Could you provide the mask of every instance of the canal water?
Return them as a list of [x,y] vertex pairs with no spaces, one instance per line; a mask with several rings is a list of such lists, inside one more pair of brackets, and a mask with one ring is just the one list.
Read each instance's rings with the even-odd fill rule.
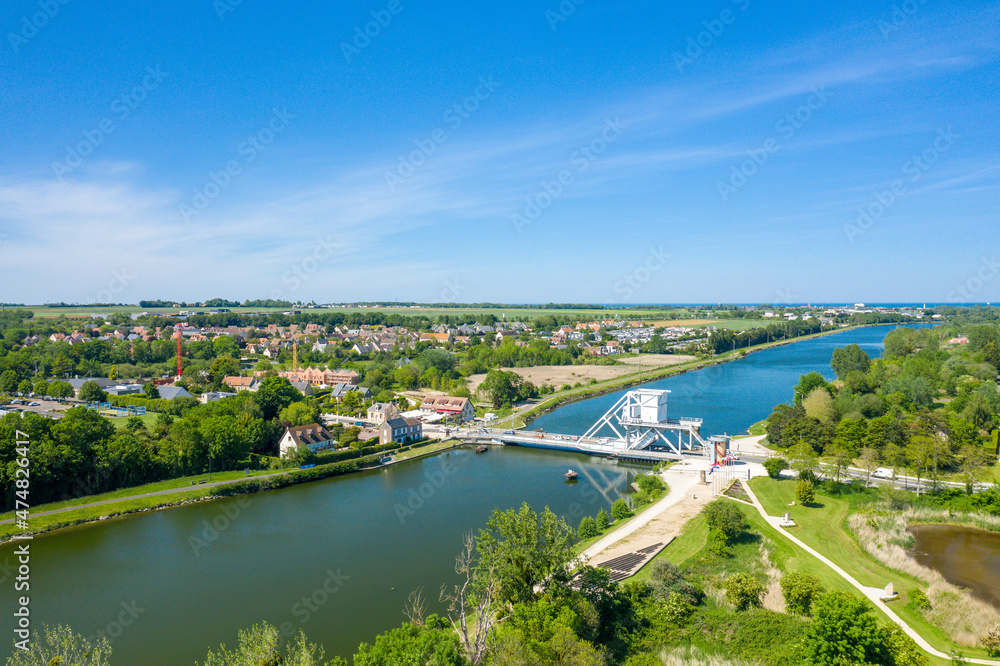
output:
[[[452,565],[467,532],[483,527],[493,508],[508,509],[527,501],[536,511],[547,505],[574,525],[629,491],[632,476],[644,467],[575,453],[508,447],[478,455],[463,449],[382,469],[283,489],[263,494],[187,506],[73,528],[31,541],[31,619],[36,632],[44,624],[66,624],[86,636],[106,635],[113,642],[113,664],[192,664],[220,643],[235,644],[237,630],[263,620],[305,633],[332,654],[351,655],[359,643],[403,622],[408,593],[420,587],[436,612],[440,586],[457,582]],[[829,363],[834,347],[856,342],[876,357],[889,326],[853,330],[762,351],[737,361],[654,382],[650,387],[671,389],[670,415],[703,417],[705,434],[743,432],[750,424],[767,416],[775,404],[792,399],[792,388],[801,374],[815,370],[833,378]],[[536,420],[533,426],[556,432],[583,433],[618,397],[611,395],[568,405]],[[14,596],[14,545],[0,546],[0,599],[5,610],[0,655],[4,661],[12,648]],[[578,482],[566,483],[562,477],[569,467],[581,473]]]
[[914,525],[908,528],[916,539],[910,553],[919,563],[938,571],[952,584],[969,589],[975,596],[995,606],[1000,608],[1000,534],[970,527],[950,525]]
[[[668,400],[669,418],[694,417],[703,419],[702,435],[723,434],[745,434],[747,427],[769,415],[776,404],[793,401],[793,389],[801,375],[815,371],[832,380],[836,377],[830,365],[833,349],[856,343],[874,359],[881,355],[883,338],[894,326],[878,326],[855,329],[809,339],[752,353],[741,359],[669,377],[646,384],[644,388],[667,389],[671,391]],[[535,419],[527,425],[529,430],[539,428],[551,432],[581,435],[627,391],[623,390],[587,400],[568,404]]]

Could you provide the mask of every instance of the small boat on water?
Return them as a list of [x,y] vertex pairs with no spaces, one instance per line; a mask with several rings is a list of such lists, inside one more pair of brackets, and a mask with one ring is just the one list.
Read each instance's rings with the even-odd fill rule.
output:
[[578,478],[578,474],[575,470],[569,469],[565,475],[564,475],[566,479],[570,479],[570,480]]
[[483,444],[482,444],[478,446],[477,446],[475,450],[476,453],[483,453],[487,451],[488,449],[487,445]]

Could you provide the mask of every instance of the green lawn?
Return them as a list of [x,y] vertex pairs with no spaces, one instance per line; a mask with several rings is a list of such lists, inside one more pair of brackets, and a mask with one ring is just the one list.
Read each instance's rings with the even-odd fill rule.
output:
[[[136,417],[142,420],[147,429],[154,428],[158,414],[150,412]],[[116,426],[119,430],[124,428],[131,417],[105,417]]]
[[[831,560],[865,586],[884,587],[891,581],[901,598],[890,606],[896,613],[924,637],[932,646],[946,653],[952,648],[952,642],[945,632],[928,622],[920,612],[908,605],[907,591],[917,587],[922,589],[926,587],[921,581],[883,566],[867,555],[849,532],[845,522],[851,506],[848,501],[817,493],[816,506],[788,506],[794,499],[795,480],[786,479],[777,481],[766,477],[757,477],[750,482],[751,487],[769,515],[780,515],[788,511],[798,527],[788,529],[790,533]],[[802,570],[819,575],[822,569],[841,580],[831,569],[808,554],[803,553],[813,564],[804,564]],[[965,656],[988,657],[984,650],[964,648]]]

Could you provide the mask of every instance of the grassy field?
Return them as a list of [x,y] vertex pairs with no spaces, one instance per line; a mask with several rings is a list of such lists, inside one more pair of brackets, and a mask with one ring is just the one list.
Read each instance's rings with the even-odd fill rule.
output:
[[[149,412],[143,415],[139,415],[137,418],[141,419],[148,430],[154,427],[158,416],[156,413]],[[119,429],[123,429],[126,425],[130,417],[105,417],[110,421]]]
[[[789,532],[821,553],[850,574],[864,586],[884,587],[891,581],[901,598],[890,607],[933,646],[946,653],[952,648],[953,642],[942,630],[928,622],[920,611],[909,605],[907,592],[915,588],[925,589],[925,584],[910,576],[891,570],[870,558],[849,532],[845,523],[850,507],[849,501],[817,493],[817,503],[810,507],[788,507],[794,498],[795,481],[789,479],[777,481],[764,477],[758,477],[750,482],[755,493],[769,515],[780,515],[789,510],[797,526]],[[810,556],[804,555],[813,562],[810,572],[818,575],[823,568],[832,575],[832,570]],[[964,656],[987,657],[986,651],[979,649],[963,648]]]
[[[757,538],[750,534],[734,547],[734,557],[724,561],[724,571],[718,570],[718,558],[710,553],[708,547],[708,529],[704,516],[700,514],[687,523],[678,537],[652,560],[664,559],[685,568],[714,576],[720,579],[739,571],[753,571],[754,565],[755,549],[746,547],[757,543]],[[842,591],[857,595],[858,591],[834,571],[798,546],[780,536],[760,515],[753,506],[736,502],[750,524],[751,532],[761,535],[766,541],[771,562],[783,573],[802,572],[815,575],[826,589]],[[952,645],[945,637],[939,635],[937,640],[931,640],[931,633],[941,633],[920,618],[911,617],[917,610],[905,615],[905,597],[891,607],[936,647],[946,653]],[[786,499],[783,489],[765,488],[764,492],[773,506],[769,508],[755,482],[753,488],[770,514],[783,513],[790,498]],[[797,513],[792,513],[801,526],[804,522],[810,523],[809,530],[822,541],[822,535],[831,535],[824,518],[828,518],[835,512],[831,506],[825,514],[817,513],[817,521],[800,521]],[[649,580],[651,567],[648,563],[631,580]],[[797,530],[795,535],[829,557],[829,549],[810,542]],[[932,666],[944,666],[952,662],[927,655]],[[986,656],[984,651],[964,650],[965,656]],[[889,621],[886,615],[874,609],[884,623]],[[834,536],[850,539],[846,534],[839,533]],[[838,548],[844,551],[847,547],[842,541]],[[793,488],[794,484],[789,481],[788,486]],[[827,497],[821,500],[826,505]]]

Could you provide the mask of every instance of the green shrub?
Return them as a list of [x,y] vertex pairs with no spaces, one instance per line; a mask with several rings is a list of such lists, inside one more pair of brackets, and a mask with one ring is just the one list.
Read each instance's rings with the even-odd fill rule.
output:
[[761,606],[765,588],[755,577],[745,573],[736,573],[729,577],[725,582],[726,599],[735,606],[737,611],[741,611]]
[[780,578],[780,587],[787,606],[790,611],[803,615],[810,615],[813,601],[818,596],[823,593],[824,589],[816,576],[801,572],[792,572]]
[[804,505],[809,505],[815,503],[815,489],[813,483],[808,480],[800,480],[796,487],[795,495],[798,503]]
[[589,516],[586,516],[581,519],[578,531],[579,538],[586,539],[594,537],[598,535],[598,532],[593,518]]
[[1000,656],[1000,625],[998,625],[987,632],[980,637],[980,641],[983,647],[990,656]]
[[666,617],[672,624],[683,624],[690,616],[694,609],[688,602],[684,596],[677,592],[671,592],[666,601],[664,607]]
[[727,547],[732,544],[748,527],[748,523],[744,514],[734,502],[724,499],[718,499],[708,504],[703,511],[711,534],[720,545]]
[[930,611],[932,607],[928,598],[921,588],[915,588],[908,593],[909,599],[916,608],[922,611]]
[[609,520],[607,512],[602,508],[598,513],[595,520],[595,525],[598,531],[603,532],[607,529],[609,524]]
[[627,503],[624,499],[619,498],[612,504],[611,515],[616,521],[627,519],[633,514]]
[[778,457],[773,457],[766,460],[763,464],[770,478],[777,479],[780,477],[782,471],[787,468],[787,462],[785,459]]

